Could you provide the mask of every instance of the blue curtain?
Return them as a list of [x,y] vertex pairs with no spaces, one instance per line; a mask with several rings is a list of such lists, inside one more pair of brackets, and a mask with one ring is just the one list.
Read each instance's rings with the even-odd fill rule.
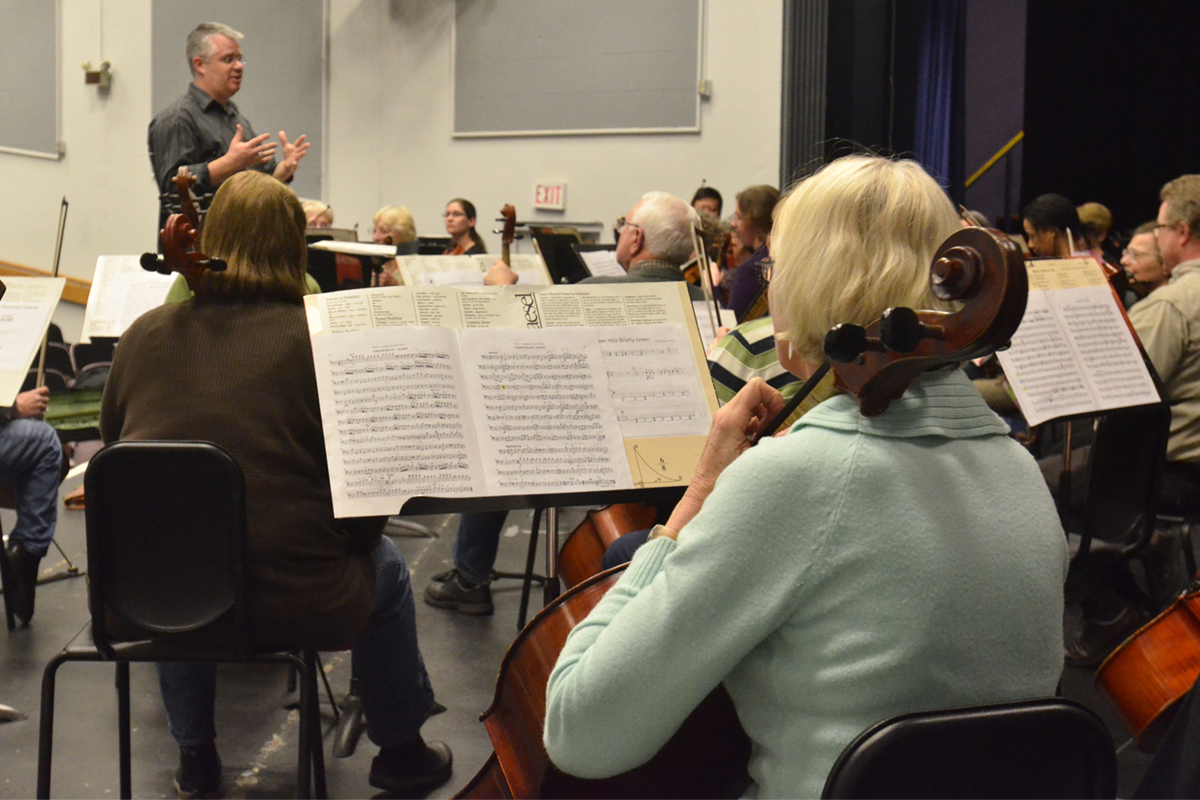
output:
[[954,193],[955,184],[961,184],[962,110],[962,36],[965,23],[965,10],[963,0],[926,0],[924,21],[918,53],[917,97],[914,139],[914,157]]

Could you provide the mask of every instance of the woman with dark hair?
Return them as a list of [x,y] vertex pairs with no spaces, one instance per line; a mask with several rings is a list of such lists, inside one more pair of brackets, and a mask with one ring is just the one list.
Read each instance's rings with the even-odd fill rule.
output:
[[1062,195],[1050,193],[1038,196],[1023,209],[1023,222],[1029,251],[1036,257],[1059,258],[1070,256],[1075,250],[1076,237],[1082,236],[1082,226],[1075,205]]
[[[201,244],[206,254],[227,261],[226,271],[207,273],[196,297],[146,312],[123,335],[104,393],[99,424],[103,440],[201,440],[215,443],[233,455],[245,475],[249,628],[255,646],[265,651],[307,645],[322,650],[351,648],[370,739],[381,748],[370,769],[370,785],[407,796],[422,796],[451,777],[451,754],[446,744],[424,742],[419,730],[436,706],[418,646],[413,598],[407,566],[391,539],[381,536],[385,518],[334,519],[314,365],[304,307],[306,252],[304,210],[290,188],[256,171],[242,171],[223,182],[207,214]],[[175,780],[180,796],[213,796],[220,789],[221,767],[214,741],[215,665],[208,663],[159,663],[158,672],[171,735],[181,750]]]
[[713,187],[703,185],[696,190],[691,201],[691,205],[697,212],[708,211],[716,218],[720,218],[723,206],[723,199],[721,193]]
[[753,254],[736,269],[729,292],[729,308],[734,311],[737,321],[743,322],[762,296],[768,281],[761,268],[761,264],[768,256],[767,242],[772,228],[772,215],[780,194],[777,188],[767,185],[758,185],[747,188],[737,195],[737,203],[731,224],[734,233]]
[[452,240],[452,246],[445,251],[444,255],[473,255],[487,253],[482,239],[475,230],[476,218],[476,207],[469,201],[462,198],[455,198],[447,204],[444,214],[445,228]]

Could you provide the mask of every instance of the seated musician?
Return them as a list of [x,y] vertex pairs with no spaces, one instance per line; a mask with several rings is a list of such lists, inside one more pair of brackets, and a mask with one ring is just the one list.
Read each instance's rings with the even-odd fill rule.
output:
[[[100,425],[103,440],[209,440],[229,451],[242,468],[246,481],[250,625],[255,644],[267,650],[309,645],[323,650],[351,647],[370,739],[382,748],[370,767],[371,786],[421,796],[450,778],[452,753],[443,742],[424,743],[419,730],[436,706],[417,643],[414,607],[407,566],[392,541],[381,535],[384,518],[334,520],[313,360],[303,305],[306,254],[304,213],[290,188],[260,173],[245,170],[222,183],[209,210],[201,249],[228,262],[228,271],[206,274],[197,297],[145,313],[123,335],[103,397]],[[218,791],[222,772],[214,743],[215,667],[209,663],[158,664],[161,688],[171,733],[181,749],[176,782],[182,797]]]
[[[651,758],[702,699],[723,682],[752,743],[750,796],[816,797],[837,755],[859,732],[883,718],[917,710],[1000,702],[1053,694],[1062,668],[1062,585],[1067,557],[1064,534],[1037,466],[956,368],[925,372],[880,417],[863,417],[853,396],[836,395],[809,412],[785,436],[767,439],[748,453],[749,441],[784,406],[779,393],[757,378],[718,412],[692,483],[665,527],[657,527],[613,589],[569,636],[548,683],[545,740],[550,759],[564,772],[588,778],[623,772]],[[797,186],[781,205],[774,224],[771,303],[781,363],[802,378],[816,370],[827,330],[838,322],[869,323],[890,306],[938,307],[927,282],[934,249],[959,226],[953,205],[917,163],[859,156],[839,159]]]
[[761,298],[768,281],[762,270],[762,263],[768,256],[767,243],[772,230],[773,212],[780,195],[775,187],[767,185],[756,185],[739,192],[731,226],[734,234],[752,254],[736,268],[728,292],[728,307],[733,310],[738,323],[761,316]]
[[329,205],[319,200],[308,199],[301,202],[306,218],[307,229],[314,230],[328,229],[333,226],[334,218],[333,211]]
[[[417,237],[414,218],[407,208],[397,205],[391,205],[380,208],[374,215],[373,222],[372,243],[393,245],[416,241]],[[383,286],[391,286],[400,285],[401,281],[397,276],[399,267],[396,259],[390,259],[375,277],[376,285]]]

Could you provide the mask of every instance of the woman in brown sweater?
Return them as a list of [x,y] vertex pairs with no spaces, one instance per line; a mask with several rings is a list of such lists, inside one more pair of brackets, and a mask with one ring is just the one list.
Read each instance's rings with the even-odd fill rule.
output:
[[[382,534],[383,518],[334,520],[314,368],[302,301],[306,260],[304,212],[291,190],[268,176],[246,170],[224,182],[208,213],[201,249],[228,262],[227,272],[208,273],[196,298],[147,312],[127,330],[116,353],[102,404],[101,433],[106,443],[123,439],[207,440],[231,452],[246,478],[250,627],[257,644],[264,648],[303,644],[321,649],[351,648],[370,737],[382,749],[371,767],[370,784],[391,791],[420,796],[450,778],[451,754],[445,743],[424,743],[419,729],[436,705],[417,643],[413,600],[407,567],[395,545]],[[215,666],[198,664],[159,664],[160,683],[172,734],[182,750],[176,785],[182,797],[218,791],[221,765],[214,744]]]

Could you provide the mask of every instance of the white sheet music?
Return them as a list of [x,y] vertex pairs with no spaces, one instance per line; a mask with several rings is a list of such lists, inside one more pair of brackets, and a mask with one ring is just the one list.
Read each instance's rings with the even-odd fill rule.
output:
[[689,344],[682,325],[647,325],[598,328],[610,393],[622,436],[626,439],[670,435],[707,435],[711,421],[697,372],[687,367]]
[[592,276],[621,276],[626,274],[626,270],[618,263],[614,250],[597,250],[595,251],[581,251],[580,255]]
[[33,366],[66,282],[65,278],[54,278],[6,276],[3,281],[7,288],[0,302],[0,407],[11,407],[29,371]]
[[622,433],[611,406],[598,400],[608,395],[603,356],[594,329],[510,330],[503,338],[488,330],[470,329],[460,332],[468,384],[475,386],[479,402],[475,408],[486,479],[495,494],[562,492],[581,489],[632,488],[632,477],[624,453]]
[[442,328],[398,327],[372,333],[369,343],[361,332],[316,338],[313,343],[316,363],[329,363],[328,381],[318,380],[332,491],[345,507],[355,510],[348,516],[395,514],[397,495],[459,496],[484,493],[484,483],[470,418],[460,400],[467,395],[454,331]]
[[138,255],[102,256],[98,258],[85,312],[81,341],[89,342],[92,337],[119,337],[139,315],[162,304],[176,278],[176,274],[164,275],[142,269]]
[[1159,397],[1121,309],[1097,263],[1091,256],[1057,260],[1028,262],[1030,291],[1024,318],[1013,337],[1011,348],[997,354],[1024,416],[1031,426],[1060,417],[1159,402]]

